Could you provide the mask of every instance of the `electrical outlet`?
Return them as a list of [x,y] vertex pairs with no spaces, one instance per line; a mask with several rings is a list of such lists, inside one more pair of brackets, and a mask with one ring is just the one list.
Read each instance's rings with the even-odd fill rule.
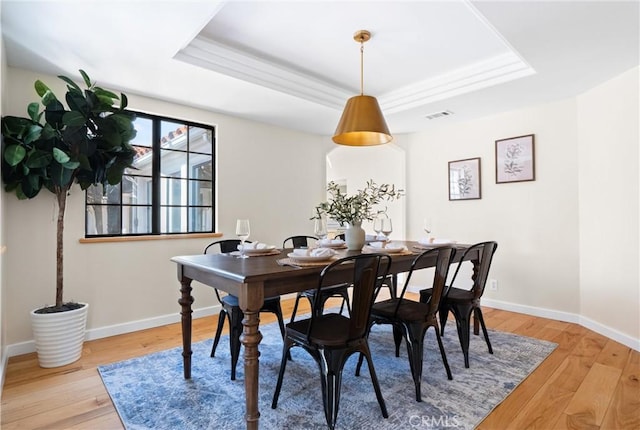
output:
[[490,282],[489,287],[491,291],[498,291],[498,281],[494,279],[491,279]]

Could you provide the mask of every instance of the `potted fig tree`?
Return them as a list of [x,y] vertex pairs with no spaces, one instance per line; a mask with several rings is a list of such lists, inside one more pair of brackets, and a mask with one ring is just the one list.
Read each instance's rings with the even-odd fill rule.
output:
[[126,110],[127,98],[123,93],[119,96],[95,85],[84,71],[79,70],[87,89],[82,88],[67,76],[58,76],[68,85],[65,97],[66,107],[40,79],[35,82],[35,91],[41,99],[41,103],[30,103],[27,108],[28,117],[4,116],[1,121],[2,145],[2,178],[7,192],[13,193],[20,199],[32,199],[44,188],[55,195],[57,206],[56,265],[56,285],[55,304],[31,311],[32,325],[40,367],[58,367],[80,359],[85,333],[88,304],[65,302],[63,294],[63,241],[66,200],[73,185],[78,184],[83,191],[93,185],[114,185],[121,182],[125,169],[133,163],[134,151],[129,143],[135,136],[134,115]]

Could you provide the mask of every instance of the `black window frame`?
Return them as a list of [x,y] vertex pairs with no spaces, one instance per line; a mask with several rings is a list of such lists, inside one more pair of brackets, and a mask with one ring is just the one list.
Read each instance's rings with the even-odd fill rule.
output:
[[[149,176],[124,173],[123,180],[117,187],[119,191],[119,203],[97,203],[88,201],[88,191],[85,191],[85,238],[126,237],[194,234],[205,233],[214,233],[216,228],[216,134],[216,126],[164,116],[132,111],[137,118],[151,120],[152,129],[151,146],[152,155],[151,192],[151,204],[135,204],[123,202],[123,184],[126,177],[132,177]],[[168,149],[172,151],[185,153],[189,162],[191,154],[211,156],[211,179],[193,178],[191,172],[195,166],[189,166],[186,178],[161,174],[161,162],[163,150],[163,138],[161,130],[163,122],[178,124],[182,126],[204,129],[211,137],[211,153],[190,150],[190,133],[186,131],[187,145],[187,150]],[[188,196],[186,204],[179,205],[173,204],[162,204],[162,194],[161,183],[163,178],[170,180],[186,180],[186,190],[188,194],[192,192],[193,183],[200,183],[209,184],[211,188],[211,205],[193,204]],[[120,224],[119,233],[93,234],[88,233],[89,219],[89,206],[103,206],[108,208],[118,208]],[[123,207],[148,207],[151,211],[151,231],[139,233],[123,232]],[[186,208],[187,231],[168,231],[162,232],[162,219],[161,212],[166,208],[177,208]],[[211,209],[210,229],[199,229],[192,232],[191,217],[191,212],[193,208]],[[137,146],[133,141],[132,146]]]

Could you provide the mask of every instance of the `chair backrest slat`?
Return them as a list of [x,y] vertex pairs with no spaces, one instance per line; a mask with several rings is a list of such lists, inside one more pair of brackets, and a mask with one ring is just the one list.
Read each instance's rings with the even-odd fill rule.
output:
[[294,235],[296,236],[291,236],[287,238],[283,241],[283,249],[288,247],[287,242],[291,242],[293,248],[305,248],[309,246],[309,241],[314,241],[314,242],[318,240],[318,238],[314,236],[302,235]]
[[472,278],[473,282],[472,290],[474,295],[474,298],[477,299],[481,297],[484,291],[493,257],[498,245],[496,241],[488,241],[474,244],[465,250],[457,267],[451,282],[444,294],[445,298],[450,287],[455,285],[456,278],[464,262],[468,260],[469,253],[478,253],[477,261],[480,263],[473,266],[478,268],[474,273]]
[[[240,244],[240,240],[236,239],[227,239],[225,240],[221,240],[213,242],[206,246],[203,252],[205,254],[209,253],[213,253],[217,248],[220,253],[228,253],[232,252],[237,251]],[[252,242],[247,240],[247,244]]]
[[478,272],[474,274],[474,285],[473,283],[474,298],[478,298],[481,297],[484,291],[488,277],[488,275],[494,254],[498,246],[496,242],[489,241],[477,244],[480,248],[480,264]]
[[[322,288],[335,285],[335,277],[328,276],[335,271],[339,270],[344,271],[343,282],[350,284],[353,289],[349,328],[349,340],[361,339],[367,333],[371,309],[373,304],[376,284],[379,277],[386,276],[391,264],[391,257],[385,254],[362,254],[346,257],[336,261],[325,267],[321,273],[316,297],[320,297]],[[312,314],[312,320],[308,330],[310,334],[316,317],[322,314],[322,304],[318,300]]]
[[[439,309],[445,287],[450,266],[456,252],[455,248],[451,246],[443,246],[427,250],[415,257],[412,263],[403,288],[399,298],[403,299],[416,266],[420,263],[427,259],[436,259],[433,279],[431,285],[427,286],[432,288],[432,291],[428,315],[434,315]],[[397,315],[401,300],[399,300],[396,305],[394,313],[394,317]]]

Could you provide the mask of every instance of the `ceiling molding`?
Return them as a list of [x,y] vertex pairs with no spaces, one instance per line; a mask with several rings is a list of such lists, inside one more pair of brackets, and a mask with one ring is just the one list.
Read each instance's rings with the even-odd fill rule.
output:
[[437,77],[404,87],[400,89],[378,96],[382,110],[388,113],[396,113],[444,99],[502,83],[534,74],[535,70],[514,53],[507,53],[502,55],[459,69]]
[[[354,95],[351,91],[303,71],[221,43],[203,36],[198,36],[175,55],[175,59],[199,66],[222,74],[259,85],[338,110],[342,109],[346,100]],[[514,52],[509,52],[502,55],[482,61],[460,69],[383,94],[377,94],[383,112],[396,113],[448,98],[534,74],[536,72]]]
[[332,83],[322,80],[302,71],[271,61],[202,36],[197,36],[191,43],[177,53],[173,58],[239,79],[266,87],[338,110],[343,108],[347,98],[352,96],[351,91],[339,87]]

